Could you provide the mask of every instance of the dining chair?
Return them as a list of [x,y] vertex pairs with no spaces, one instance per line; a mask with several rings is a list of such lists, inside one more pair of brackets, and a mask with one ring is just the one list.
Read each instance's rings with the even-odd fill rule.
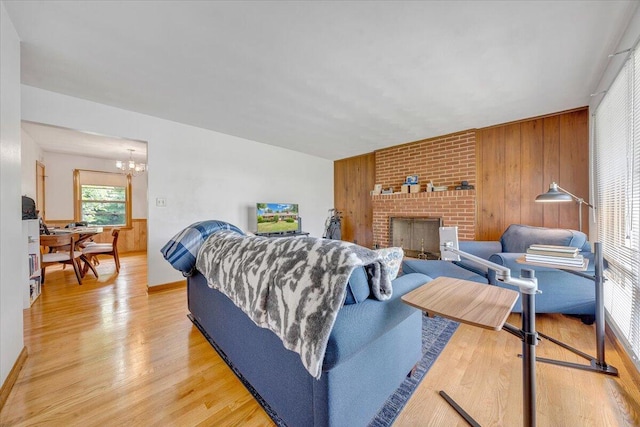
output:
[[[116,270],[119,274],[120,266],[119,257],[117,247],[118,238],[120,230],[115,227],[112,231],[112,235],[113,239],[111,243],[92,243],[85,246],[82,250],[82,254],[91,262],[97,262],[97,255],[108,255],[113,256],[115,262]],[[87,268],[85,265],[85,269]]]
[[45,271],[46,267],[52,265],[60,263],[65,264],[72,264],[79,284],[82,285],[82,276],[81,272],[80,259],[82,252],[74,249],[77,236],[74,232],[69,234],[53,235],[40,235],[40,244],[43,249],[42,255],[41,270],[42,284],[45,280]]

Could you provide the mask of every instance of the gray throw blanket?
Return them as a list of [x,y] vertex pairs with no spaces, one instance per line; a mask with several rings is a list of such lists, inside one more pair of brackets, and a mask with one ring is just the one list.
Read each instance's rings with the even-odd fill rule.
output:
[[314,378],[320,378],[323,359],[330,334],[338,312],[344,302],[347,281],[355,267],[367,265],[377,279],[371,285],[373,293],[379,300],[391,298],[392,289],[386,268],[377,252],[351,243],[310,237],[280,238],[270,238],[254,236],[242,236],[230,231],[220,231],[211,235],[198,252],[196,267],[207,279],[209,286],[224,293],[260,327],[268,328],[281,338],[285,347],[300,354],[303,365]]

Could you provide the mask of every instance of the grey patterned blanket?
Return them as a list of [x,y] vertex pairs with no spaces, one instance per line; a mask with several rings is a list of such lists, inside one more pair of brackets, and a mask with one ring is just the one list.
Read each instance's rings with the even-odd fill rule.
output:
[[220,231],[211,235],[198,252],[196,267],[207,279],[209,286],[224,293],[259,326],[267,328],[277,334],[282,340],[285,347],[300,354],[302,363],[313,377],[320,378],[323,359],[330,334],[338,312],[344,301],[348,278],[355,267],[367,265],[373,272],[372,292],[379,299],[391,298],[392,288],[385,266],[377,252],[351,243],[310,237],[272,238],[239,235],[231,231]]

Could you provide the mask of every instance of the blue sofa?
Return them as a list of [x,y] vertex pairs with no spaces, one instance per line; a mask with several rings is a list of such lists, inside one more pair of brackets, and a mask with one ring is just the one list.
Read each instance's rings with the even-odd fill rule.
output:
[[191,319],[252,392],[278,425],[291,426],[366,426],[421,358],[422,324],[421,312],[401,302],[400,296],[432,279],[420,274],[406,274],[393,280],[393,295],[390,300],[379,301],[369,297],[369,287],[363,267],[358,267],[352,274],[347,287],[347,294],[331,333],[323,363],[322,374],[319,380],[314,379],[303,366],[299,355],[284,348],[280,339],[273,332],[257,326],[222,293],[208,287],[205,279],[199,272],[188,278],[188,304]]
[[[534,243],[580,247],[582,256],[589,259],[589,266],[585,274],[594,275],[594,258],[586,235],[580,231],[565,229],[555,229],[514,224],[509,226],[498,241],[467,241],[459,243],[459,249],[511,269],[513,276],[518,277],[521,269],[525,268],[534,270],[541,293],[536,296],[536,313],[559,313],[580,316],[585,323],[593,323],[595,314],[595,285],[594,281],[563,271],[551,268],[519,264],[516,259],[523,256],[529,246]],[[518,289],[497,281],[494,272],[472,261],[463,260],[453,263],[442,261],[404,260],[402,268],[404,273],[422,273],[434,278],[441,276],[455,277],[517,290]],[[514,312],[521,312],[520,299],[514,308]]]

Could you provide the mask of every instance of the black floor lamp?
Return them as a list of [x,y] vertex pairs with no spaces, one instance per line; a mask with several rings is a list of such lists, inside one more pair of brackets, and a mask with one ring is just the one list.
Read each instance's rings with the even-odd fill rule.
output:
[[548,192],[538,195],[535,200],[536,202],[551,203],[571,202],[574,201],[579,204],[578,214],[579,212],[579,231],[582,231],[582,204],[594,209],[594,206],[587,202],[583,199],[571,193],[559,186],[556,182],[551,182]]
[[[539,335],[590,361],[590,365],[585,365],[548,359],[538,358],[539,361],[549,363],[617,376],[619,370],[605,362],[605,320],[603,286],[605,280],[604,275],[604,261],[601,242],[594,242],[594,275],[590,275],[583,272],[566,269],[559,267],[557,269],[595,281],[595,303],[596,307],[595,318],[597,355],[595,358],[546,335],[539,333]],[[539,194],[534,201],[551,203],[576,201],[579,205],[579,230],[582,231],[582,204],[595,210],[594,206],[560,187],[556,183],[552,182],[547,193]]]

